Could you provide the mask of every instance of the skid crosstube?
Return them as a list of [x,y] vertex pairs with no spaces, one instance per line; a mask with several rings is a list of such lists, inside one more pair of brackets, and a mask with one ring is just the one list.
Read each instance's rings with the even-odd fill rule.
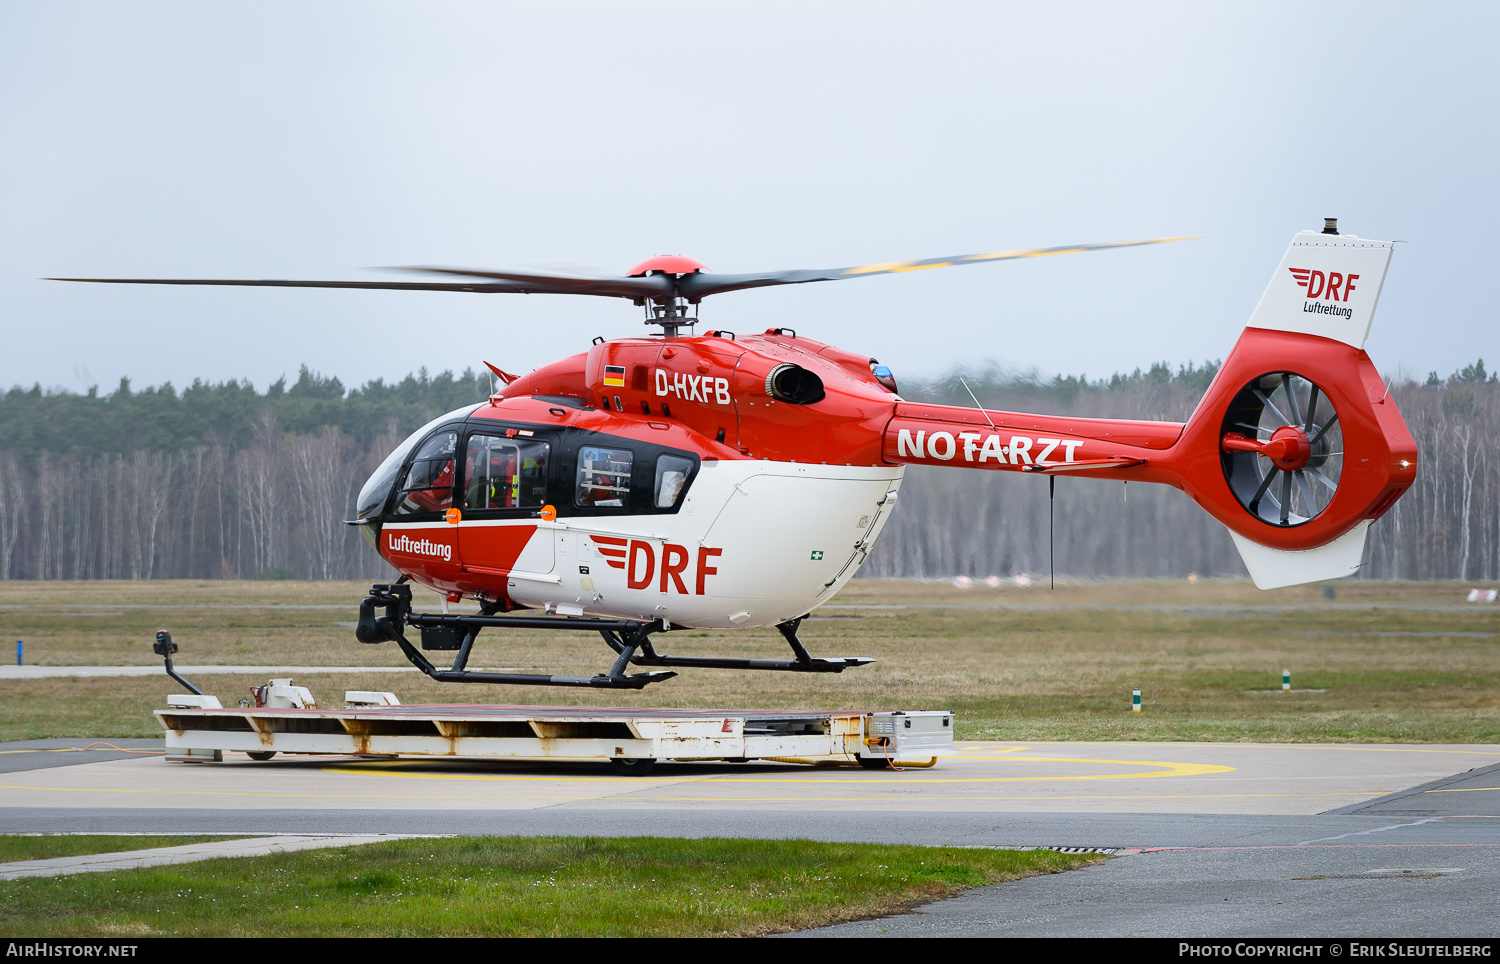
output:
[[[803,616],[777,625],[793,651],[793,660],[722,657],[688,657],[657,653],[650,635],[671,631],[662,621],[573,617],[499,616],[490,611],[475,615],[412,612],[410,586],[399,584],[375,584],[361,606],[355,635],[364,644],[394,640],[411,663],[433,679],[446,682],[476,682],[516,685],[542,685],[635,690],[678,675],[672,671],[625,672],[632,665],[644,667],[687,667],[822,673],[840,673],[845,669],[875,662],[869,657],[813,658],[795,634]],[[609,672],[591,676],[497,673],[467,670],[466,666],[475,640],[485,627],[576,632],[581,629],[597,631],[618,656]],[[422,631],[444,629],[461,637],[457,655],[450,669],[437,669],[402,633],[406,623]],[[376,615],[377,608],[384,608],[384,615]]]

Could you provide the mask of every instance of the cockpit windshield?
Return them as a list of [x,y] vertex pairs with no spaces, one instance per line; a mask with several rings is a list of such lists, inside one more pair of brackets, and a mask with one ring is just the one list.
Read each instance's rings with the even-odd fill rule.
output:
[[453,487],[456,477],[456,465],[459,437],[458,427],[450,426],[439,430],[421,443],[403,480],[398,487],[398,496],[390,511],[395,515],[416,515],[435,512],[443,512],[453,507]]
[[357,502],[356,518],[366,519],[380,512],[388,497],[405,460],[415,446],[434,429],[445,422],[464,419],[483,403],[479,403],[444,414],[418,429],[391,452],[374,472],[360,491]]

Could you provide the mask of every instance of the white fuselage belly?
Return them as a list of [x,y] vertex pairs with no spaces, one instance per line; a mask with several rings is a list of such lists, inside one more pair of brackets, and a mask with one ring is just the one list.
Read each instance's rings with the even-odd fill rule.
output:
[[[894,508],[904,466],[853,467],[750,460],[704,461],[679,513],[668,515],[562,517],[551,523],[537,520],[462,520],[456,528],[522,526],[536,528],[508,571],[507,590],[512,602],[521,607],[554,609],[563,614],[669,621],[673,626],[711,628],[768,626],[800,616],[829,600],[858,570]],[[381,538],[446,539],[455,527],[441,522],[386,525]],[[485,560],[462,559],[463,566],[484,566]]]

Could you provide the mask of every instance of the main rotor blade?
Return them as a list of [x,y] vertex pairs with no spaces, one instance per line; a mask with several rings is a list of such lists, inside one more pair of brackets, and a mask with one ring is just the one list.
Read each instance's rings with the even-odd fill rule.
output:
[[48,278],[44,280],[99,283],[178,285],[245,286],[414,290],[529,293],[537,289],[522,284],[509,282],[472,283],[401,282],[385,281],[359,281],[212,279],[82,278]]
[[1198,236],[1176,236],[1159,238],[1003,251],[830,269],[795,270],[741,274],[693,274],[682,277],[678,283],[679,293],[692,302],[710,295],[748,288],[838,280],[943,267],[967,265],[1115,248],[1158,244],[1190,239]]
[[675,277],[664,273],[645,276],[594,276],[544,272],[539,270],[491,270],[437,267],[410,267],[397,270],[476,279],[472,282],[432,282],[145,278],[48,278],[52,280],[96,283],[419,290],[492,293],[569,294],[666,301],[677,295],[695,303],[708,295],[747,288],[836,280],[933,268],[1188,240],[1191,236],[1173,237],[1005,251],[822,270],[800,270],[747,274],[718,275],[696,272]]
[[48,278],[54,280],[104,283],[343,288],[480,292],[485,293],[576,294],[640,299],[670,297],[672,290],[672,280],[666,276],[612,278],[557,275],[540,272],[513,272],[427,267],[413,267],[400,270],[488,280],[463,282],[332,281],[310,280],[87,278]]
[[671,296],[673,285],[671,279],[664,275],[635,277],[572,275],[533,270],[486,270],[438,267],[405,267],[398,270],[454,276],[495,279],[526,286],[528,290],[540,293],[582,294],[631,298],[665,298]]

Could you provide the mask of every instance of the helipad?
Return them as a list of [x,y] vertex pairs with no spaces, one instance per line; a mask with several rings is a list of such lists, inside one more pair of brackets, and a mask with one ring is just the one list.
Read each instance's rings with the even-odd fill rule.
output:
[[442,810],[639,809],[655,811],[844,811],[1001,813],[1314,815],[1340,809],[1470,769],[1500,763],[1500,747],[1489,745],[1298,745],[1159,743],[964,742],[931,769],[878,772],[834,764],[815,766],[779,763],[665,763],[647,777],[618,777],[604,764],[289,756],[258,763],[239,753],[226,753],[223,763],[174,764],[154,755],[0,773],[0,808],[94,809],[205,809],[251,811]]

